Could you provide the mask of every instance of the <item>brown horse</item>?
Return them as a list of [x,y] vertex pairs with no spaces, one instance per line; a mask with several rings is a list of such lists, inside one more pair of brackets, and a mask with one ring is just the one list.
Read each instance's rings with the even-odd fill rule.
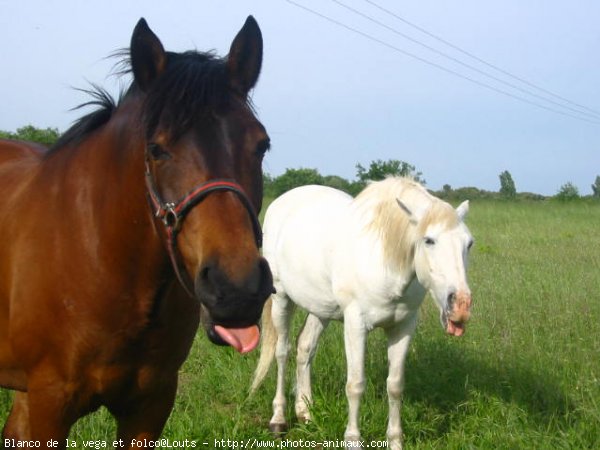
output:
[[44,447],[53,438],[62,449],[72,424],[79,418],[103,405],[115,416],[125,447],[133,447],[132,440],[158,438],[174,404],[178,370],[188,353],[198,325],[200,308],[209,339],[218,344],[230,344],[243,353],[255,347],[259,338],[258,322],[264,302],[273,289],[270,269],[259,253],[261,233],[256,216],[262,200],[262,159],[269,146],[269,136],[254,114],[247,95],[258,79],[262,61],[262,38],[257,22],[250,16],[232,43],[229,55],[223,59],[202,52],[168,53],[142,18],[133,31],[128,61],[134,82],[116,103],[103,91],[97,89],[91,102],[100,108],[77,121],[50,151],[29,142],[0,141],[0,233],[4,238],[0,250],[0,385],[18,391],[2,435],[6,439],[37,441]]

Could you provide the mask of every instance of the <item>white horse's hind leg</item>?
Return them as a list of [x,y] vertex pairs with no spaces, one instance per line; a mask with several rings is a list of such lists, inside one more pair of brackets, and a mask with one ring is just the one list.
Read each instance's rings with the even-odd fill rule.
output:
[[387,432],[388,445],[391,450],[402,450],[402,438],[401,417],[400,412],[404,382],[404,364],[411,339],[416,327],[417,319],[416,313],[414,317],[385,330],[388,341],[388,351],[389,371],[387,381],[387,390],[389,405],[389,418]]
[[271,313],[273,324],[277,332],[277,340],[275,354],[277,365],[277,382],[276,393],[273,402],[273,415],[269,424],[269,430],[274,433],[280,434],[287,430],[287,423],[285,417],[286,400],[285,393],[285,383],[286,365],[290,347],[289,340],[290,323],[295,304],[294,305],[285,294],[274,294]]
[[367,331],[362,320],[359,308],[355,308],[351,305],[344,311],[344,331],[345,347],[347,363],[347,377],[346,392],[349,410],[347,427],[345,432],[344,439],[349,443],[348,448],[361,448],[359,441],[361,440],[359,426],[359,408],[360,402],[365,386],[364,363],[366,344]]
[[297,418],[301,421],[307,422],[311,420],[309,407],[312,403],[311,380],[311,363],[316,351],[319,338],[322,332],[328,324],[328,320],[323,320],[310,313],[307,317],[298,339],[297,358],[297,368],[296,372],[297,386],[295,408]]

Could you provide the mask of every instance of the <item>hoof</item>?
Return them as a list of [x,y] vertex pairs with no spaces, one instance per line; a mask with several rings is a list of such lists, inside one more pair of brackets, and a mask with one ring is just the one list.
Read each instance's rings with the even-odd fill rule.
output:
[[298,421],[305,424],[311,421],[311,416],[308,405],[311,402],[307,401],[302,401],[297,403],[296,402],[295,409],[296,416],[298,420]]
[[276,437],[283,437],[283,435],[287,432],[288,428],[286,423],[269,423],[269,431]]
[[296,412],[296,416],[299,422],[300,422],[305,424],[311,422],[311,416],[309,412],[307,411],[303,411],[299,412]]
[[307,413],[307,414],[297,416],[297,418],[300,423],[307,424],[311,422],[312,420],[310,414]]

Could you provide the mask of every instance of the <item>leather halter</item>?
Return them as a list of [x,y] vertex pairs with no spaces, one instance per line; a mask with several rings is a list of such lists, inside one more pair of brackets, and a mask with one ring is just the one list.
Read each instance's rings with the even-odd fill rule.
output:
[[235,193],[248,213],[253,229],[255,240],[258,248],[262,247],[262,230],[253,206],[240,184],[231,179],[213,179],[198,185],[178,200],[174,202],[165,202],[158,191],[155,179],[150,169],[150,164],[148,154],[146,154],[145,163],[145,179],[150,203],[154,210],[154,215],[162,221],[165,227],[167,238],[167,249],[175,273],[180,282],[189,295],[193,297],[193,283],[183,263],[181,255],[177,246],[177,237],[183,222],[190,211],[210,194],[217,191],[229,191]]

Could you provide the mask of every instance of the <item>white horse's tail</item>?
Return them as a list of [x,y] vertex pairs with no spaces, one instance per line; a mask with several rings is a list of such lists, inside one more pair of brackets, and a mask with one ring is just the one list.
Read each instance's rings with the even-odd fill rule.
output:
[[250,390],[250,394],[253,394],[263,381],[266,376],[273,361],[278,337],[276,328],[274,327],[271,314],[272,306],[272,296],[266,302],[263,309],[261,324],[261,341],[259,361],[255,370]]

